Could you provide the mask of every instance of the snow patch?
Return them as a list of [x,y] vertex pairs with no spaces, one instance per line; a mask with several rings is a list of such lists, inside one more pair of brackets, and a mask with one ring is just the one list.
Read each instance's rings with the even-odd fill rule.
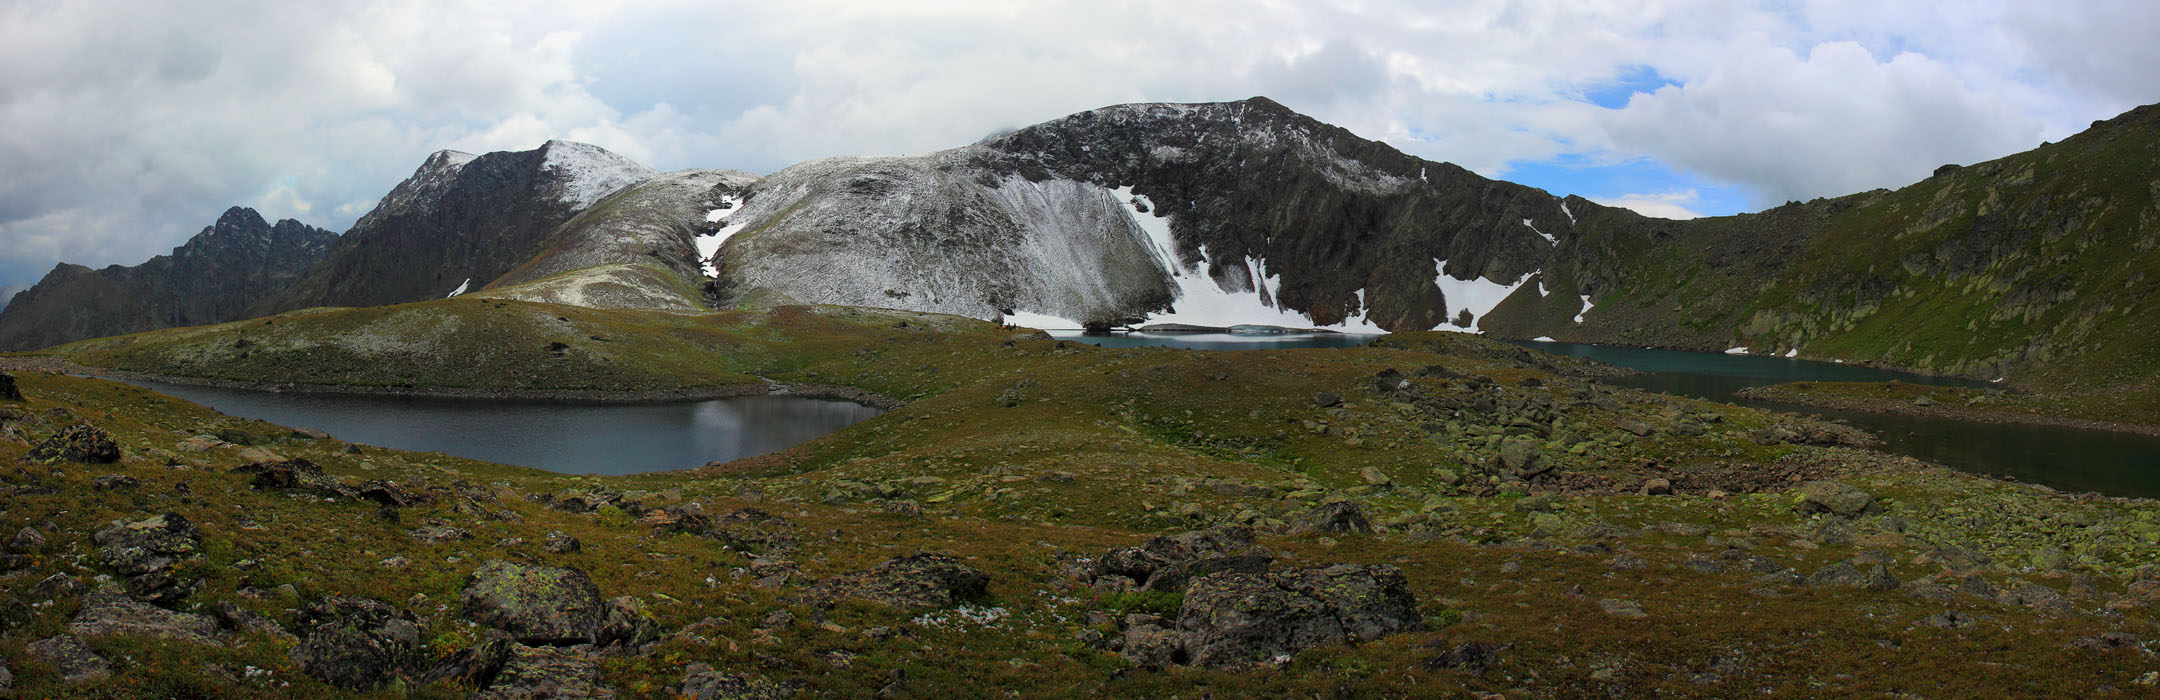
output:
[[1017,311],[1003,316],[1003,322],[1010,325],[1041,330],[1074,330],[1083,329],[1083,323],[1046,314],[1023,311]]
[[1531,229],[1534,233],[1548,241],[1550,245],[1557,245],[1557,240],[1553,235],[1547,234],[1537,229],[1532,219],[1526,218],[1522,220],[1523,225]]
[[1111,189],[1112,196],[1125,205],[1144,235],[1143,243],[1177,287],[1171,310],[1149,314],[1144,323],[1176,323],[1200,326],[1271,325],[1298,328],[1323,328],[1345,332],[1378,334],[1387,332],[1370,321],[1364,289],[1357,290],[1358,309],[1341,322],[1320,327],[1305,313],[1279,306],[1280,276],[1267,273],[1266,259],[1249,256],[1242,257],[1248,276],[1250,291],[1226,291],[1212,279],[1211,269],[1219,263],[1202,247],[1199,261],[1189,268],[1177,259],[1176,244],[1169,217],[1146,196],[1133,193],[1129,186]]
[[1555,339],[1549,336],[1540,336],[1533,339],[1534,342],[1557,342]]
[[708,222],[719,223],[725,220],[740,222],[724,225],[715,232],[697,236],[694,241],[697,248],[701,267],[705,275],[712,278],[718,278],[718,271],[712,260],[726,240],[746,227],[750,221],[750,217],[739,217],[731,215],[742,210],[742,201],[737,197],[729,196],[722,199],[727,206],[709,211],[705,217]]
[[1580,311],[1573,318],[1574,323],[1580,324],[1585,322],[1585,316],[1594,306],[1589,295],[1585,294],[1579,296],[1582,306]]
[[[1480,333],[1479,321],[1494,308],[1535,275],[1537,271],[1529,272],[1509,285],[1493,282],[1480,277],[1468,280],[1457,280],[1446,273],[1446,260],[1435,258],[1436,275],[1435,282],[1441,291],[1448,310],[1448,318],[1433,330],[1457,331]],[[1466,327],[1455,325],[1454,319],[1465,309],[1472,314],[1471,324]]]
[[1786,358],[1796,358],[1798,354],[1797,347],[1789,350],[1783,356]]
[[465,293],[469,290],[470,278],[467,278],[454,290],[449,293],[445,298],[451,298]]
[[1724,351],[1724,354],[1733,355],[1745,355],[1749,353],[1749,348],[1746,346],[1737,346]]
[[1559,204],[1564,213],[1570,221],[1571,226],[1576,223],[1576,219],[1572,213],[1568,208],[1564,198]]

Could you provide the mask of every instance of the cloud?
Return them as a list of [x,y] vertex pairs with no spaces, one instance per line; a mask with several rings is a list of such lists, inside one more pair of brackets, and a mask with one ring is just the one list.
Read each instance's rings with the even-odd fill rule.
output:
[[1646,216],[1669,219],[1691,219],[1703,216],[1690,208],[1700,201],[1700,194],[1695,189],[1677,192],[1630,194],[1605,197],[1591,197],[1592,201],[1605,205],[1626,208]]
[[1597,120],[1618,147],[1724,181],[1753,185],[1768,202],[1833,195],[1913,183],[1944,163],[1967,163],[2030,148],[2040,140],[2041,124],[1997,95],[1971,89],[1946,66],[1920,54],[1904,53],[1880,62],[1854,41],[1816,45],[1805,58],[1778,47],[1739,48],[1718,68],[1699,80],[1634,95],[1623,108],[1602,113]]

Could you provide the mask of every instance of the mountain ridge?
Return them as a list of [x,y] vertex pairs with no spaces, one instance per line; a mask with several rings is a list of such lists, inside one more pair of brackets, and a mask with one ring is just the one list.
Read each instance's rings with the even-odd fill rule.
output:
[[0,350],[29,350],[87,338],[234,320],[249,305],[291,282],[326,252],[337,235],[287,218],[270,225],[255,210],[237,206],[227,209],[217,221],[169,252],[133,266],[112,265],[96,270],[62,262],[40,282],[14,297],[0,313]]

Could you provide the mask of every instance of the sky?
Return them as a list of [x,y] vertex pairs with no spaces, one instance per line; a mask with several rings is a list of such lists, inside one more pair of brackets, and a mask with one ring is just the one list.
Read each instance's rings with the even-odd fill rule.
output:
[[553,137],[597,144],[657,168],[723,167],[766,173],[818,156],[923,154],[1086,109],[1127,102],[1236,100],[1260,94],[1413,155],[1459,164],[1481,174],[1673,218],[1727,214],[1918,181],[1940,165],[1988,160],[2057,140],[2160,95],[2160,4],[2144,0],[1785,1],[1649,0],[1254,2],[1250,0],[791,2],[543,0],[8,1],[0,4],[0,299],[33,283],[58,262],[133,265],[182,243],[234,204],[342,232],[435,150],[528,150]]

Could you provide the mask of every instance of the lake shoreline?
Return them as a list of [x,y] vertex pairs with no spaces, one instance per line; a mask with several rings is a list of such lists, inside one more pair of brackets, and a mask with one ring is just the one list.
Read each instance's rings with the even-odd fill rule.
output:
[[1979,423],[2063,428],[2160,437],[2160,426],[2015,411],[1987,410],[1941,404],[1921,405],[1902,400],[1832,395],[1798,391],[1778,385],[1739,389],[1736,396],[1754,400],[1857,412],[1927,418],[1956,420]]
[[550,401],[577,403],[635,404],[670,403],[755,396],[790,396],[802,398],[840,400],[888,411],[905,406],[908,402],[857,388],[833,385],[779,382],[767,379],[757,383],[638,391],[537,389],[488,389],[455,387],[335,385],[254,382],[220,378],[190,377],[83,366],[61,358],[46,356],[0,357],[0,371],[28,371],[261,392],[487,400]]

